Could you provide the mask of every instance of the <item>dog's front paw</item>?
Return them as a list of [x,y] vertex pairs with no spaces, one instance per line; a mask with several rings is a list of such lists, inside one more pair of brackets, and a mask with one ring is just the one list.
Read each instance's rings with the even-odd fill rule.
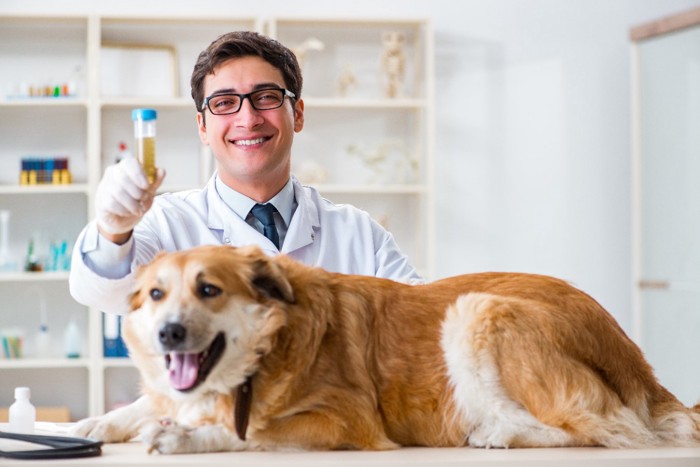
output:
[[106,416],[94,417],[84,419],[75,424],[70,430],[70,435],[76,437],[89,438],[109,443],[118,443],[125,442],[133,438],[136,434],[130,427],[125,426]]
[[163,419],[163,420],[146,425],[141,432],[141,439],[148,447],[148,453],[157,452],[163,454],[178,454],[196,452],[192,448],[192,429],[185,427],[174,422],[169,419]]

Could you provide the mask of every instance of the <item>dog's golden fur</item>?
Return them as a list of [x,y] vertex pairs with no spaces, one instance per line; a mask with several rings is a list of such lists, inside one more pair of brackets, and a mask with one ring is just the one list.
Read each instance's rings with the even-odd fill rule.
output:
[[[472,274],[414,286],[376,278],[337,274],[304,266],[284,256],[269,258],[256,248],[204,247],[160,256],[140,271],[130,313],[125,320],[125,337],[134,361],[142,375],[145,395],[133,405],[80,423],[76,433],[121,442],[140,432],[151,448],[165,453],[277,448],[330,449],[346,448],[376,450],[415,445],[499,447],[594,446],[624,447],[700,445],[700,408],[688,409],[658,382],[640,350],[595,300],[562,281],[544,276],[504,273]],[[177,352],[201,353],[219,334],[225,335],[225,350],[207,377],[192,388],[172,389],[163,360],[170,344],[162,335],[167,323],[178,323],[188,332]],[[237,390],[247,380],[252,382],[250,421],[245,434],[236,434],[234,415]]]

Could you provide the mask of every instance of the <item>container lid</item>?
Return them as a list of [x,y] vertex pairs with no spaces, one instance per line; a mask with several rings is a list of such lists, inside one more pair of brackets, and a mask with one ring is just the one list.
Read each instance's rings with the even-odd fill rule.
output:
[[26,387],[16,387],[15,390],[15,399],[29,399],[30,397],[30,388]]
[[157,119],[157,114],[156,110],[152,109],[134,109],[132,112],[132,120],[136,121],[137,120],[153,120]]

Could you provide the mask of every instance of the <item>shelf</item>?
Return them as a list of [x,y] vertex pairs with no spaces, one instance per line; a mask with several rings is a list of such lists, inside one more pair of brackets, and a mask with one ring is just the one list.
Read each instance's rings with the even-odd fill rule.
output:
[[277,27],[292,26],[311,26],[315,27],[346,28],[389,27],[411,27],[418,28],[425,24],[425,19],[419,18],[412,19],[408,18],[404,19],[398,18],[387,19],[377,18],[296,18],[278,17],[274,19]]
[[0,185],[0,194],[14,194],[18,195],[31,194],[89,194],[89,189],[87,184],[77,183],[79,184],[55,185],[49,184],[27,185]]
[[53,369],[58,368],[89,368],[90,364],[90,360],[87,358],[70,359],[66,358],[46,359],[22,358],[20,359],[0,359],[0,369],[34,369],[49,368]]
[[135,368],[135,367],[131,359],[127,357],[106,357],[102,359],[102,364],[103,368]]
[[[348,108],[371,109],[422,109],[426,107],[427,103],[426,99],[413,99],[409,98],[393,99],[373,99],[369,98],[361,99],[352,98],[316,97],[304,97],[305,106],[308,108],[336,108],[341,109]],[[191,98],[146,98],[138,97],[136,98],[103,98],[100,105],[103,109],[116,108],[149,107],[188,108],[192,108],[194,104]]]
[[[428,193],[429,189],[426,185],[421,185],[402,184],[394,185],[352,185],[330,184],[318,184],[304,183],[302,179],[301,184],[312,187],[322,193],[335,194],[399,194],[416,195]],[[202,187],[198,185],[167,185],[158,189],[158,193],[170,193],[194,189],[201,189]]]
[[7,96],[0,100],[0,108],[7,107],[38,107],[42,108],[51,107],[74,107],[87,108],[88,102],[86,98],[70,97],[7,97]]
[[428,188],[424,185],[348,185],[326,184],[320,184],[316,185],[308,184],[322,193],[353,194],[410,194],[423,194],[428,192]]
[[368,98],[364,99],[346,98],[335,98],[307,97],[303,100],[307,108],[336,108],[340,109],[347,108],[370,109],[414,109],[419,110],[427,107],[427,101],[423,99],[400,98],[396,99],[374,99]]
[[[404,184],[388,185],[375,184],[365,185],[324,184],[305,183],[302,179],[301,181],[302,185],[312,187],[322,193],[353,194],[366,194],[370,195],[375,194],[396,194],[419,195],[430,192],[430,188],[425,185]],[[157,193],[172,193],[176,192],[203,188],[199,185],[167,185],[161,187]]]
[[116,108],[149,107],[185,108],[193,108],[194,104],[191,98],[178,98],[174,97],[170,98],[147,98],[143,97],[127,98],[118,97],[120,98],[102,98],[100,105],[103,109]]
[[40,282],[63,281],[67,281],[69,277],[69,271],[55,271],[33,272],[17,271],[19,272],[4,272],[0,272],[0,282]]

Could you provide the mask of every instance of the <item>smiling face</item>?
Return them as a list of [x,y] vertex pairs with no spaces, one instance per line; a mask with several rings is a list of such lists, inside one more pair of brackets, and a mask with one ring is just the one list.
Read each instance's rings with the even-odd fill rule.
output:
[[[260,111],[253,109],[248,98],[244,101],[240,110],[236,113],[228,115],[212,115],[208,109],[198,115],[199,134],[203,143],[210,146],[217,161],[221,180],[235,190],[259,202],[266,202],[282,188],[289,178],[291,166],[291,150],[294,133],[302,130],[304,121],[304,101],[285,98],[284,103],[280,108]],[[204,96],[225,92],[245,94],[264,87],[287,88],[280,71],[262,58],[255,56],[245,56],[228,60],[216,68],[212,74],[207,75],[204,81]]]

